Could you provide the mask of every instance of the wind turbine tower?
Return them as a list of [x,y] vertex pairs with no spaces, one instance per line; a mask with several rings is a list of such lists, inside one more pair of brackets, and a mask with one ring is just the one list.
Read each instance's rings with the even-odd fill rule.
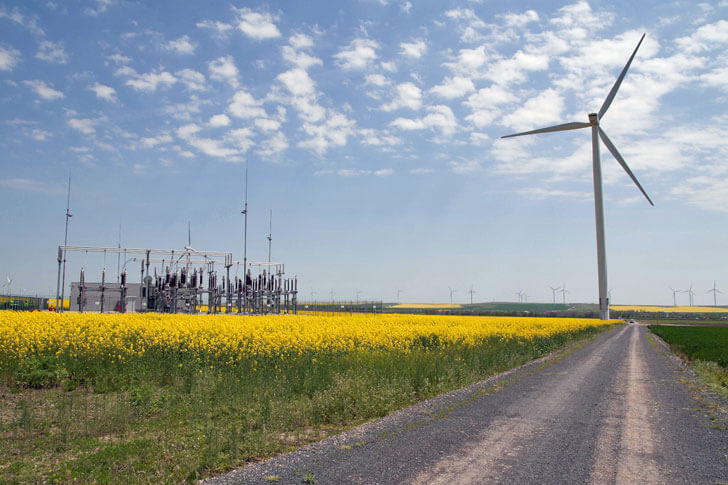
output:
[[695,296],[695,292],[693,290],[693,286],[691,282],[689,289],[688,288],[687,292],[689,295],[689,306],[693,306],[693,297]]
[[676,301],[676,294],[684,291],[682,290],[676,290],[671,287],[670,288],[671,292],[672,290],[673,296],[673,306],[677,306]]
[[606,255],[604,213],[601,166],[599,147],[600,138],[609,150],[647,199],[650,204],[654,205],[649,197],[638,181],[625,161],[599,124],[612,102],[645,36],[644,33],[638,44],[598,112],[588,114],[589,122],[572,122],[510,135],[501,137],[504,138],[551,132],[564,131],[585,128],[591,128],[592,136],[593,173],[597,247],[599,295],[600,319],[609,320],[609,306]]
[[473,294],[477,292],[478,291],[474,290],[473,286],[471,286],[469,291],[470,297],[470,303],[472,306],[473,302]]
[[555,304],[556,294],[560,289],[560,287],[554,287],[550,286],[548,287],[552,290],[553,304]]
[[717,293],[722,293],[721,291],[717,289],[715,280],[714,282],[714,285],[712,289],[708,290],[707,293],[711,293],[712,291],[714,298],[714,307],[717,307]]
[[563,300],[563,304],[566,304],[565,294],[569,292],[568,291],[566,288],[565,282],[559,291],[562,295]]
[[452,306],[453,302],[453,296],[456,291],[455,289],[449,287],[450,297],[450,303]]

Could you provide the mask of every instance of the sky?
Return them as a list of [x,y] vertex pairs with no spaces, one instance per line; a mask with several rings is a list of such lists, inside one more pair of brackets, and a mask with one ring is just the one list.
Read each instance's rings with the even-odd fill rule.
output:
[[[715,280],[720,304],[728,304],[728,113],[728,0],[712,1],[417,1],[390,0],[233,2],[102,0],[0,2],[0,225],[0,292],[56,295],[57,246],[63,243],[69,172],[71,176],[69,239],[70,245],[180,249],[188,242],[188,222],[194,249],[231,252],[242,260],[244,172],[248,167],[248,259],[267,261],[270,226],[272,260],[285,263],[288,276],[298,275],[302,299],[450,302],[488,301],[516,301],[521,290],[530,302],[553,300],[552,287],[566,285],[566,302],[598,301],[590,129],[501,140],[502,135],[572,121],[588,122],[587,114],[598,110],[643,33],[645,38],[616,97],[601,124],[656,205],[652,208],[602,144],[608,274],[612,303],[669,305],[676,290],[695,289],[694,304],[712,305]],[[99,280],[104,265],[115,280],[117,257],[78,253],[69,256],[67,283],[85,266],[88,280]],[[677,304],[688,304],[688,293],[676,293]],[[139,280],[136,264],[129,279]]]

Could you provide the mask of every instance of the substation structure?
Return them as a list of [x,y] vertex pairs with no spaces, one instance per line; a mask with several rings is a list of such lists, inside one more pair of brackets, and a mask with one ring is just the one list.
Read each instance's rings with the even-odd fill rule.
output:
[[[285,264],[273,262],[245,262],[233,261],[231,252],[200,251],[189,248],[182,250],[171,250],[78,246],[63,245],[58,247],[59,281],[61,273],[61,263],[70,252],[118,254],[124,261],[117,283],[107,282],[107,268],[103,268],[100,282],[87,282],[85,267],[81,267],[79,281],[71,284],[70,309],[75,311],[110,312],[208,313],[212,314],[221,312],[243,314],[297,314],[297,277],[285,278]],[[130,283],[126,268],[128,262],[140,263],[140,283]],[[238,277],[237,272],[242,264],[244,277]],[[236,265],[236,274],[231,278],[230,271]],[[225,269],[225,273],[219,275],[216,268]]]

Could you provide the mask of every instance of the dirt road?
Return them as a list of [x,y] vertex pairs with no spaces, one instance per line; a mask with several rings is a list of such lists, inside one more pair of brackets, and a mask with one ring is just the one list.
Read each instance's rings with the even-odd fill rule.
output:
[[434,484],[477,483],[728,483],[728,422],[723,411],[711,408],[712,402],[696,389],[693,377],[660,343],[648,338],[644,326],[629,325],[604,334],[575,351],[558,357],[536,362],[500,376],[411,407],[351,431],[276,458],[211,480],[208,483],[269,483],[274,475],[280,483],[301,483],[308,478],[316,483],[401,483]]

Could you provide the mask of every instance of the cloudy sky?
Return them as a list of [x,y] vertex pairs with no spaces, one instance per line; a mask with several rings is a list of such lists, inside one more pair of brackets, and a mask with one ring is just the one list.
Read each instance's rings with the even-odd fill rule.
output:
[[[502,135],[568,121],[587,121],[587,114],[598,110],[643,32],[647,35],[613,104],[601,123],[654,201],[652,208],[603,146],[609,284],[613,303],[672,303],[672,291],[694,285],[696,304],[712,304],[713,281],[727,293],[718,299],[728,305],[728,224],[728,1],[466,1],[353,0],[344,2],[231,2],[103,0],[0,2],[0,224],[0,276],[4,294],[9,276],[13,292],[55,294],[57,244],[62,244],[68,175],[72,173],[70,244],[108,246],[128,247],[179,248],[186,244],[189,220],[195,249],[229,250],[242,260],[243,173],[249,168],[249,259],[267,260],[267,238],[272,209],[272,257],[299,277],[305,298],[376,299],[414,301],[449,301],[451,287],[457,302],[476,300],[515,300],[522,289],[531,301],[551,301],[550,286],[567,285],[567,301],[597,301],[596,253],[589,130],[501,140]],[[98,280],[104,263],[116,277],[116,258],[77,254],[68,262],[72,280],[82,264]]]

